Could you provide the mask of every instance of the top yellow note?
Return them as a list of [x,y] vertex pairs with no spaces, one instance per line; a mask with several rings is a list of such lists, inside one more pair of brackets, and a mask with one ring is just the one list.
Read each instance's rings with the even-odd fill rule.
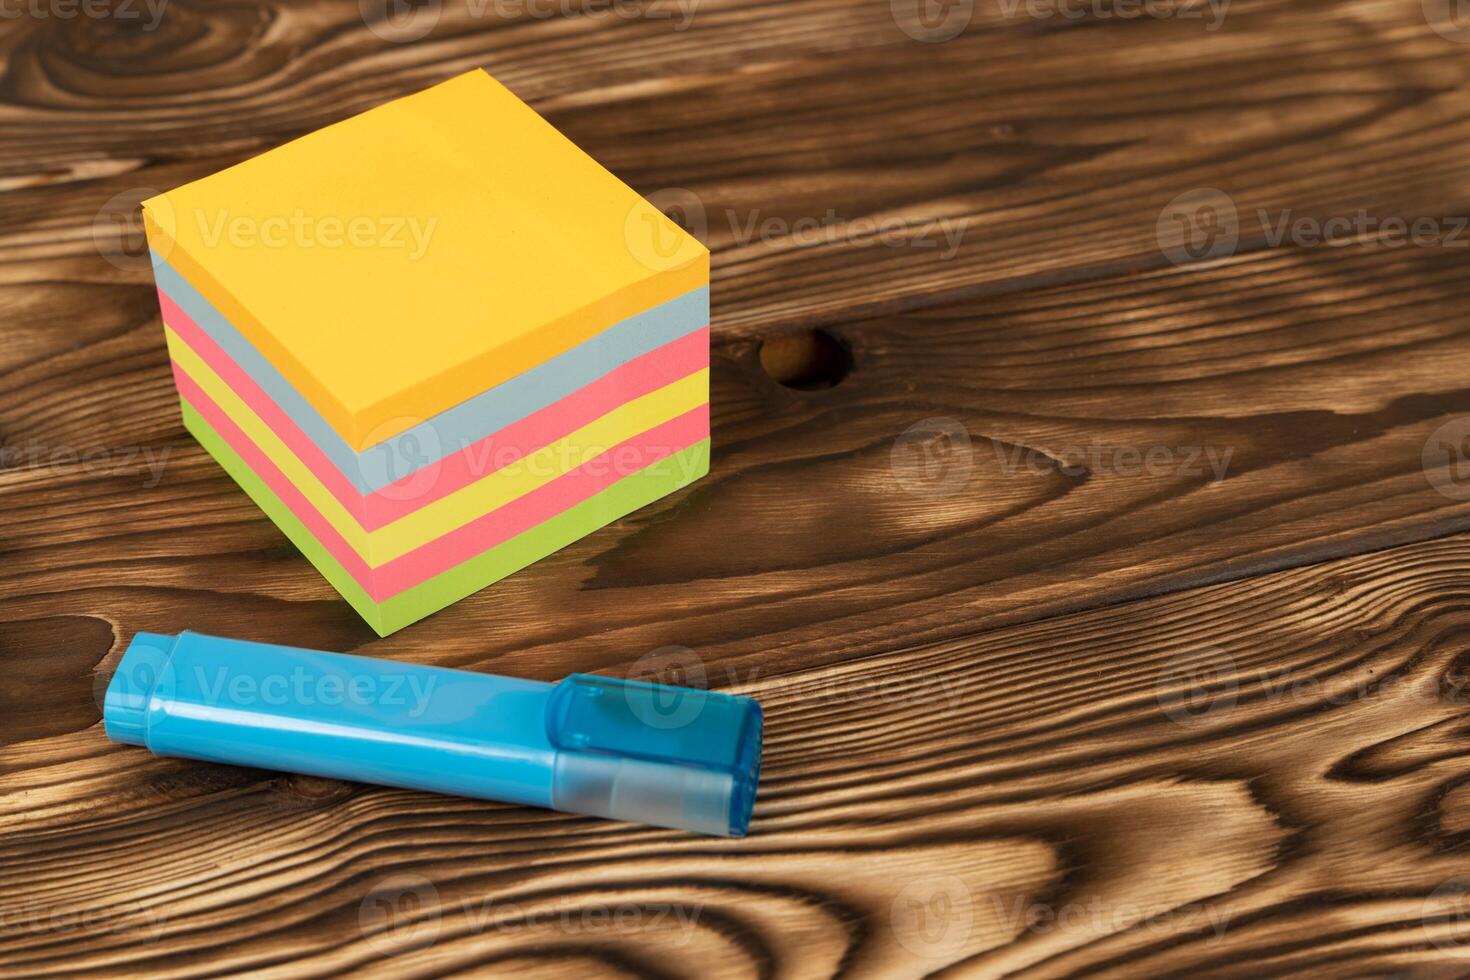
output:
[[143,202],[150,247],[209,299],[357,451],[366,449],[541,363],[620,321],[709,283],[709,255],[704,246],[588,156],[488,74],[477,70],[307,135],[248,161]]

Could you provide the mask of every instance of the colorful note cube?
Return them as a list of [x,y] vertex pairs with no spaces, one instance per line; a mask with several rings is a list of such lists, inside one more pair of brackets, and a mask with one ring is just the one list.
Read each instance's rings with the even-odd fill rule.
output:
[[325,128],[235,166],[144,202],[144,216],[185,426],[379,634],[395,631],[696,480],[708,471],[709,255],[702,245],[574,145],[488,74],[478,70]]

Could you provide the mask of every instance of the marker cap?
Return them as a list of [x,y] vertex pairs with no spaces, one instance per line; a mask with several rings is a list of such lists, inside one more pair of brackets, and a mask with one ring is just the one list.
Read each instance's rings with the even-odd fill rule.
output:
[[727,836],[745,836],[751,818],[761,754],[762,711],[754,700],[717,693],[578,674],[563,680],[552,693],[548,707],[548,738],[558,751],[554,784],[555,808]]
[[139,632],[134,638],[125,654],[124,663],[114,674],[105,693],[103,717],[105,730],[111,740],[133,745],[146,746],[149,701],[167,664],[175,637]]

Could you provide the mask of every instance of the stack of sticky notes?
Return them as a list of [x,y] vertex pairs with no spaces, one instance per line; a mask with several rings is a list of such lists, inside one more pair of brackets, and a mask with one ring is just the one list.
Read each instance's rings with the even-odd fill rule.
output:
[[709,255],[700,243],[574,145],[488,74],[476,71],[341,122],[143,203],[170,354],[186,427],[362,616],[383,635],[434,612],[699,478],[708,471]]

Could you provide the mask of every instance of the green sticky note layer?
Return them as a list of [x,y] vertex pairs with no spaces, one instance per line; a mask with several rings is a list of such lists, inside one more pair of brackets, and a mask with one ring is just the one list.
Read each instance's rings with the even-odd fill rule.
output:
[[386,636],[441,609],[529,565],[708,474],[710,443],[708,439],[632,474],[603,491],[511,539],[398,594],[380,604],[376,603],[222,438],[187,402],[180,402],[185,427],[257,505],[380,636]]

